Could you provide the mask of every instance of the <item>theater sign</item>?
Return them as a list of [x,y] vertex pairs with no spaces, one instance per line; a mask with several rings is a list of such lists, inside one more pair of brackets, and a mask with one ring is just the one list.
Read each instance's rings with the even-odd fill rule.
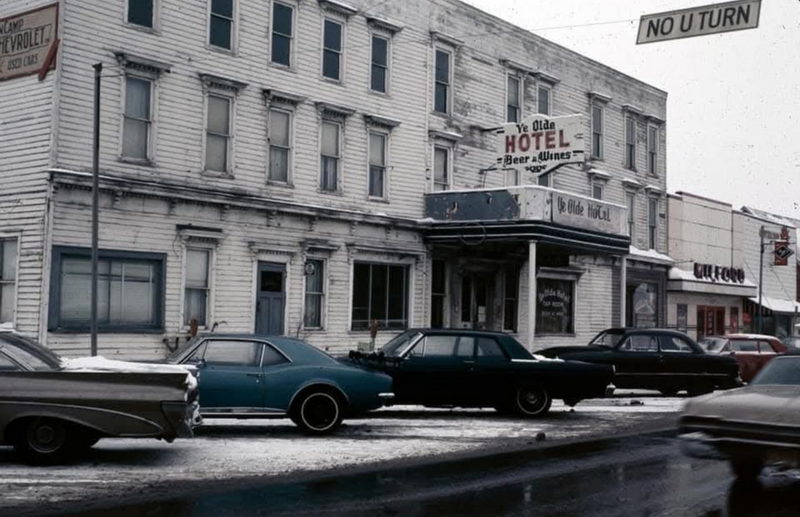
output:
[[33,74],[40,74],[41,79],[54,64],[57,45],[58,5],[55,4],[4,18],[0,18],[0,81]]
[[570,163],[584,163],[584,145],[583,141],[584,119],[583,115],[572,115],[557,117],[550,117],[543,115],[535,115],[521,122],[504,124],[498,131],[497,148],[498,166],[528,171],[537,175],[549,172],[562,165]]

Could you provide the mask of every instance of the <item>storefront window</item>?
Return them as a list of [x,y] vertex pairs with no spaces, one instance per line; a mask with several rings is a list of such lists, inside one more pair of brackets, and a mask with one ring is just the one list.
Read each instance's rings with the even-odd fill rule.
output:
[[574,292],[575,282],[570,280],[540,278],[537,282],[536,327],[536,334],[574,334]]
[[640,283],[634,286],[629,286],[629,291],[632,314],[633,318],[632,325],[637,328],[649,328],[657,326],[658,304],[658,285],[649,283]]

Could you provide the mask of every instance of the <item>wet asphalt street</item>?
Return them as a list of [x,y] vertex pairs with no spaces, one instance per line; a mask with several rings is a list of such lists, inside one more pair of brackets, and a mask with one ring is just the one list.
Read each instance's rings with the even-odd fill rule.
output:
[[754,488],[736,486],[725,462],[688,459],[681,454],[674,437],[658,436],[626,438],[426,466],[376,473],[331,477],[308,482],[273,484],[220,493],[203,492],[170,501],[105,508],[82,515],[161,516],[289,515],[401,515],[405,516],[446,515],[648,516],[800,516],[800,482],[787,476],[762,476],[762,486]]

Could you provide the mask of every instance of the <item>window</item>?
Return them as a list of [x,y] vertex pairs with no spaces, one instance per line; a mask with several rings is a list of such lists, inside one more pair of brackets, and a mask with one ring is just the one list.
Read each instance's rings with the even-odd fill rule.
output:
[[288,183],[289,179],[290,158],[291,150],[291,113],[273,108],[269,112],[269,164],[268,179],[273,182]]
[[3,353],[0,353],[0,372],[20,371],[20,367],[13,361]]
[[657,245],[657,229],[658,225],[657,221],[658,213],[658,205],[659,203],[657,198],[648,198],[648,243],[649,249],[656,249]]
[[505,359],[506,357],[500,346],[495,339],[491,338],[480,337],[478,338],[476,354],[479,358],[501,358]]
[[263,349],[262,366],[272,366],[282,364],[289,362],[286,357],[271,346],[267,344],[265,344]]
[[446,264],[444,260],[432,260],[432,267],[431,290],[431,328],[443,328],[445,325],[445,311],[446,289]]
[[261,360],[261,353],[263,345],[260,343],[251,341],[225,340],[211,340],[206,343],[204,359],[206,363],[210,365],[231,366],[251,366],[256,367],[260,366]]
[[539,278],[537,281],[536,334],[574,334],[574,281],[550,278]]
[[151,126],[152,122],[151,112],[152,102],[152,90],[153,82],[148,79],[132,76],[126,76],[125,103],[124,114],[122,152],[122,157],[148,161],[149,155]]
[[653,335],[637,334],[629,336],[619,347],[620,351],[647,353],[655,353],[659,351],[657,337]]
[[518,316],[518,301],[519,279],[519,272],[516,269],[512,270],[507,270],[505,275],[504,302],[504,317],[503,330],[513,332],[517,332]]
[[436,146],[434,149],[434,160],[433,191],[442,191],[450,189],[450,149],[445,147]]
[[0,239],[0,324],[7,323],[13,323],[15,319],[15,309],[17,266],[17,260],[18,248],[16,239]]
[[370,132],[369,137],[369,196],[382,198],[385,197],[386,168],[386,161],[387,135],[380,133]]
[[450,99],[451,69],[451,53],[437,48],[435,55],[435,72],[434,111],[440,113],[449,113]]
[[209,28],[209,44],[215,47],[231,50],[233,46],[234,5],[234,0],[211,0],[211,4]]
[[520,174],[518,169],[505,169],[505,186],[518,186],[520,183]]
[[229,155],[231,135],[231,109],[232,99],[227,97],[208,94],[207,99],[206,156],[206,171],[228,172],[230,168],[230,162]]
[[636,194],[632,192],[626,192],[627,219],[629,235],[633,241],[635,226],[635,214]]
[[273,6],[271,60],[274,63],[286,66],[291,66],[291,59],[293,32],[293,19],[294,9],[287,5],[274,1]]
[[322,73],[324,77],[336,80],[341,80],[341,69],[342,39],[343,27],[341,23],[326,19],[324,22],[324,29],[323,68]]
[[652,328],[658,326],[661,319],[659,312],[659,288],[658,284],[642,282],[630,284],[626,287],[626,306],[628,313],[627,324],[632,327],[641,328]]
[[550,187],[551,185],[551,181],[550,179],[552,175],[551,173],[546,173],[548,174],[540,174],[537,178],[537,183],[539,186]]
[[153,28],[154,24],[154,4],[155,0],[128,0],[127,22],[131,24],[142,26],[142,27]]
[[[100,250],[98,265],[98,328],[105,332],[163,331],[163,307],[164,293],[163,286],[164,254],[110,251]],[[90,249],[55,247],[53,253],[53,261],[50,304],[50,330],[85,332],[89,330],[91,313],[91,253]]]
[[602,107],[597,105],[592,105],[592,145],[591,154],[592,158],[603,159],[603,137],[604,111]]
[[341,126],[339,123],[331,121],[323,121],[321,132],[321,163],[320,190],[327,192],[338,192],[339,184],[340,144],[340,134]]
[[371,90],[383,93],[387,93],[389,58],[389,39],[378,36],[373,34],[372,39],[371,70],[370,85]]
[[692,353],[694,352],[690,345],[683,339],[676,336],[660,335],[661,350],[662,352],[677,353]]
[[655,176],[658,172],[658,128],[651,125],[648,129],[648,173]]
[[507,78],[507,122],[519,122],[521,118],[521,84],[522,82],[520,78],[509,74]]
[[626,118],[625,125],[626,128],[625,133],[625,147],[626,151],[625,160],[625,167],[632,170],[636,170],[636,122],[634,118],[630,116]]
[[546,115],[551,115],[551,88],[543,86],[539,86],[537,92],[537,105],[538,113]]
[[323,327],[323,315],[325,292],[325,261],[317,259],[310,259],[306,261],[305,294],[304,321],[304,328],[310,328],[319,329]]
[[730,351],[735,352],[745,352],[758,353],[758,346],[757,341],[753,340],[730,340]]
[[194,320],[198,327],[208,327],[208,314],[209,292],[210,250],[198,249],[187,249],[185,259],[184,298],[184,325],[191,326]]
[[779,353],[771,343],[762,340],[758,342],[759,349],[759,353],[764,354],[775,354]]
[[455,355],[456,351],[456,342],[459,336],[451,335],[429,335],[418,342],[412,350],[410,355],[428,357],[447,357]]
[[592,183],[592,197],[597,200],[602,200],[604,196],[604,185],[596,181]]
[[402,329],[408,326],[408,300],[409,282],[407,266],[356,262],[354,266],[353,281],[353,290],[352,329],[357,330],[368,330],[372,321],[377,319],[380,329]]

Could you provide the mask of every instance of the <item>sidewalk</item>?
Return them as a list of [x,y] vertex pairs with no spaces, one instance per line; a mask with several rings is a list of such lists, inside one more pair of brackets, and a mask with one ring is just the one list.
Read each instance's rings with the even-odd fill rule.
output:
[[85,459],[74,465],[40,468],[19,464],[9,448],[0,448],[0,507],[3,513],[19,510],[43,512],[83,501],[111,498],[157,498],[204,486],[216,489],[237,483],[270,481],[287,477],[305,477],[336,471],[350,472],[382,466],[410,465],[455,458],[539,447],[576,440],[603,439],[627,433],[663,430],[672,426],[683,402],[681,398],[662,398],[635,394],[631,396],[585,401],[572,409],[554,402],[550,415],[544,419],[525,420],[501,416],[492,410],[448,410],[398,406],[377,411],[364,418],[347,420],[339,432],[332,436],[319,438],[303,436],[288,420],[209,420],[197,430],[194,440],[179,440],[172,444],[152,440],[104,439],[93,448]]

